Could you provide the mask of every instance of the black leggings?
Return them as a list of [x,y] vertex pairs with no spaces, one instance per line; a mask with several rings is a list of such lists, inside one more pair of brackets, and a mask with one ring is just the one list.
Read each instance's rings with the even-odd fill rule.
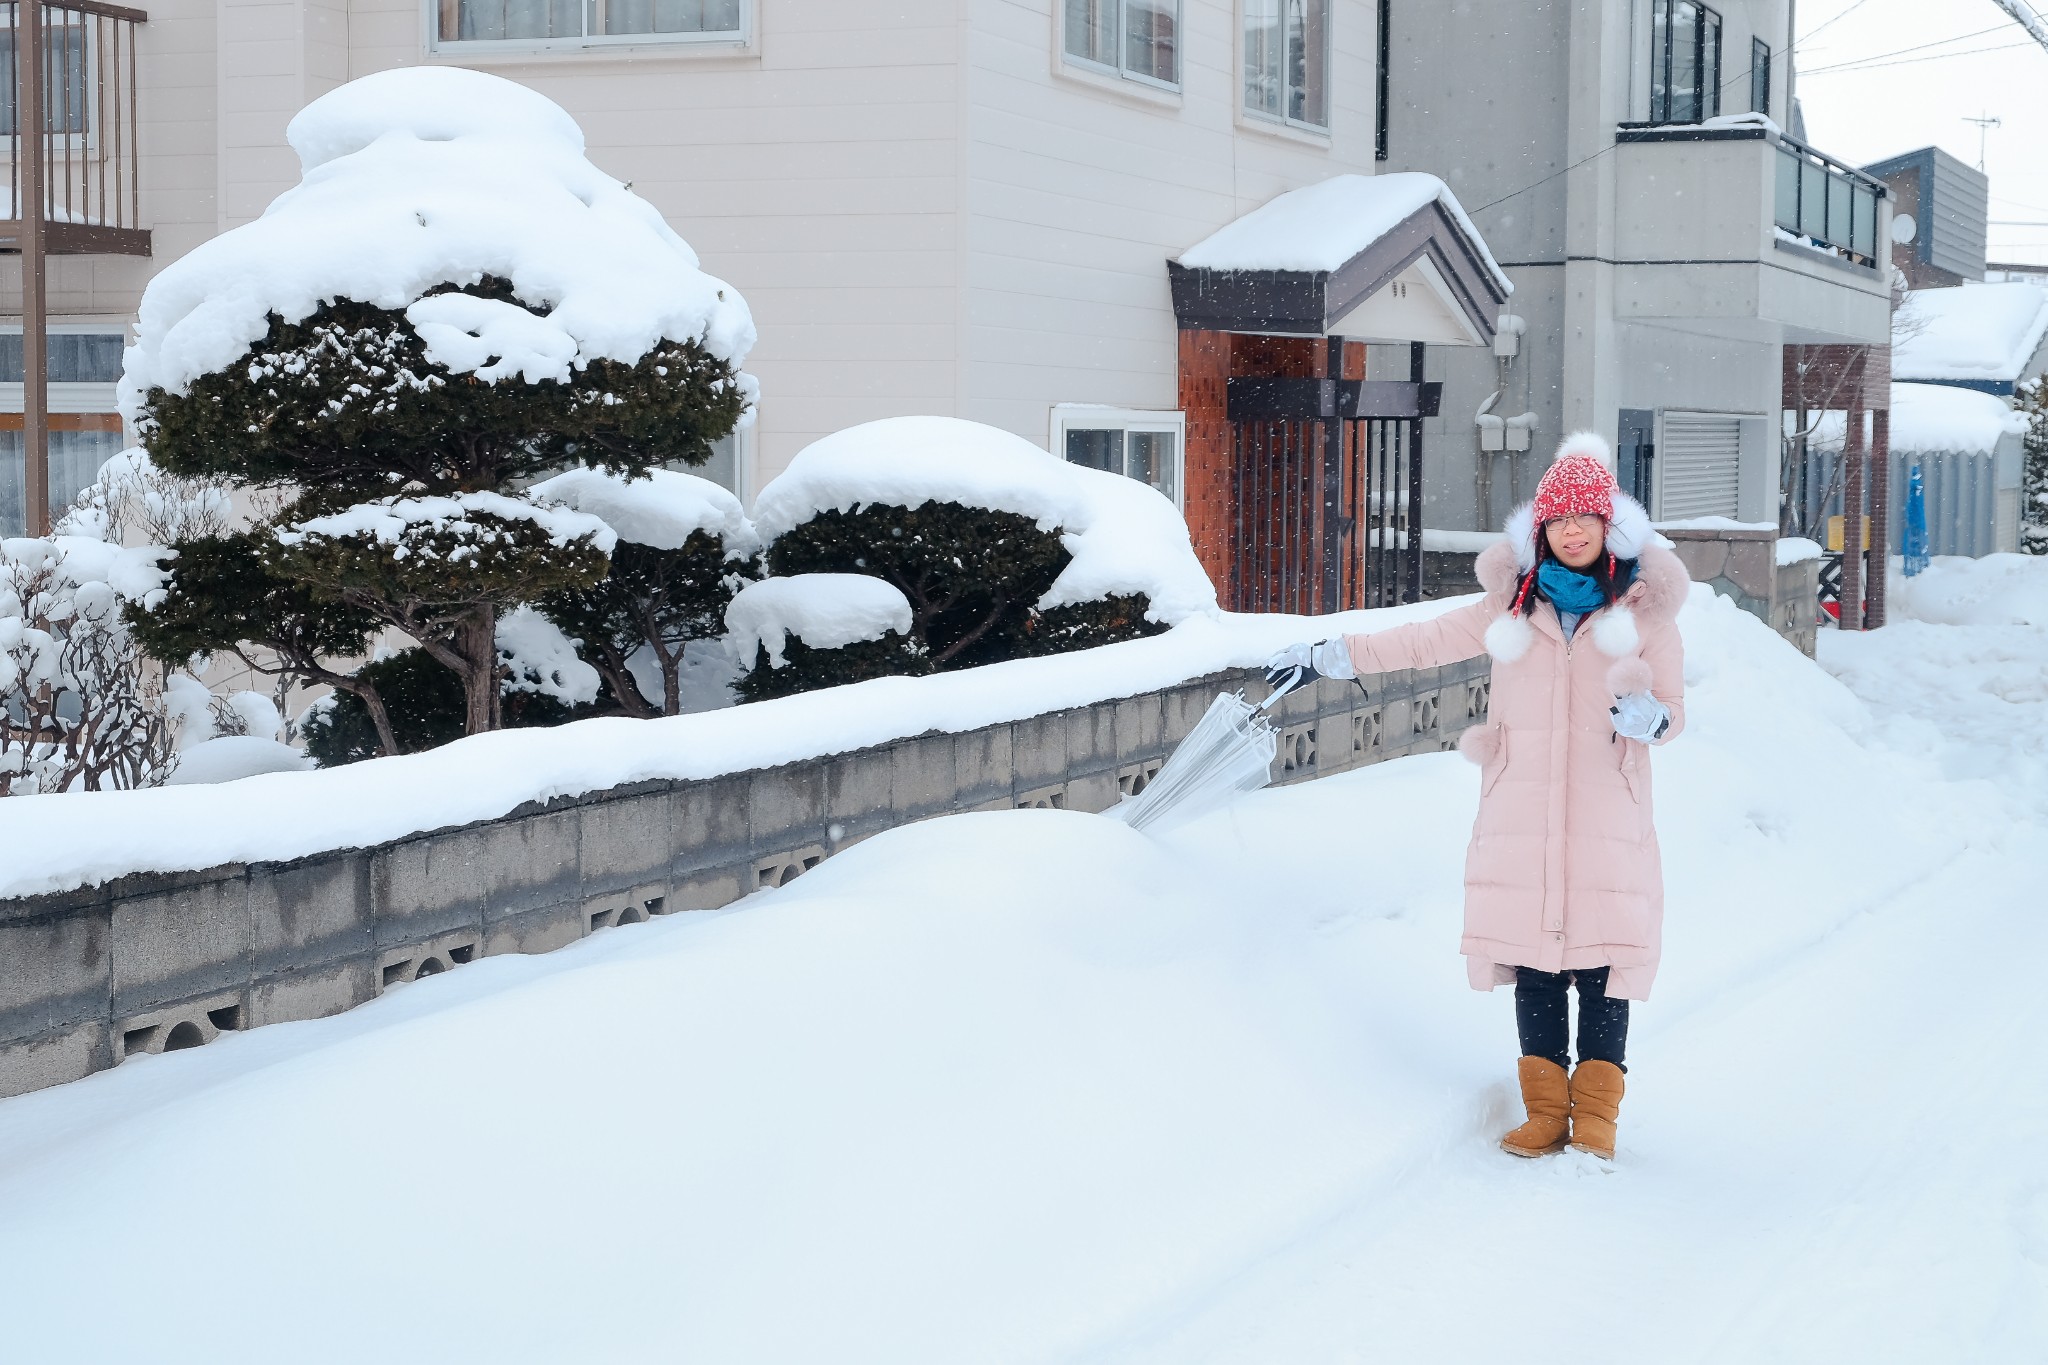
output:
[[1606,996],[1609,968],[1549,973],[1523,966],[1516,968],[1515,1005],[1522,1055],[1544,1057],[1562,1067],[1570,1067],[1567,995],[1575,980],[1579,996],[1578,1053],[1580,1061],[1608,1061],[1626,1072],[1623,1062],[1629,1015],[1629,1001]]

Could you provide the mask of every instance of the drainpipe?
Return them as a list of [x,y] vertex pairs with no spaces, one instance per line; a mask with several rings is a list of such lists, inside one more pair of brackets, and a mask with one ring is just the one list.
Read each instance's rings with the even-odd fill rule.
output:
[[1797,0],[1788,0],[1788,15],[1787,42],[1785,50],[1786,85],[1786,100],[1780,125],[1789,135],[1793,127],[1793,115],[1796,97],[1796,20]]
[[19,217],[21,225],[24,391],[23,436],[25,527],[29,537],[47,536],[50,532],[47,431],[45,194],[44,85],[45,38],[42,0],[20,0],[19,13],[23,33],[17,62],[20,98],[17,119],[21,160]]

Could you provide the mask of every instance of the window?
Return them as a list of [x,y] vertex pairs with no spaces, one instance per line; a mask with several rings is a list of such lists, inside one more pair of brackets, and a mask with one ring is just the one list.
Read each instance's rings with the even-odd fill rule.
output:
[[1651,123],[1697,123],[1720,114],[1721,18],[1716,12],[1691,0],[1652,0],[1650,118]]
[[1068,62],[1175,89],[1180,81],[1178,58],[1179,0],[1064,0],[1063,51]]
[[1154,488],[1179,507],[1181,500],[1183,414],[1176,412],[1147,412],[1063,404],[1053,410],[1052,449],[1074,464],[1129,476]]
[[1329,0],[1243,0],[1244,100],[1247,113],[1317,130],[1329,127]]
[[680,462],[673,462],[665,467],[708,480],[745,499],[745,490],[742,485],[743,463],[741,453],[739,432],[733,432],[712,442],[712,454],[704,464],[693,466]]
[[[88,66],[85,30],[79,25],[52,22],[46,10],[45,40],[47,57],[43,96],[45,130],[52,133],[82,134],[88,131]],[[17,82],[11,78],[0,82],[0,138],[18,135]],[[15,33],[11,25],[0,30],[0,71],[12,73],[16,70]]]
[[749,0],[437,0],[437,46],[473,42],[576,45],[681,41],[744,42],[748,38]]
[[[68,508],[80,490],[95,480],[101,465],[125,447],[122,422],[115,410],[114,386],[120,377],[125,339],[121,333],[52,331],[47,336],[46,377],[51,384],[86,386],[53,393],[48,423],[48,488],[52,521]],[[0,418],[0,535],[25,535],[26,523],[23,417],[18,389]],[[0,333],[0,384],[21,385],[24,377],[22,335],[15,330]]]
[[1375,100],[1375,161],[1389,160],[1388,123],[1390,104],[1390,40],[1389,35],[1391,0],[1378,0],[1376,23],[1376,40],[1377,46]]
[[1751,110],[1767,116],[1771,113],[1771,52],[1769,46],[1760,38],[1752,38],[1752,63],[1750,75],[1751,89]]

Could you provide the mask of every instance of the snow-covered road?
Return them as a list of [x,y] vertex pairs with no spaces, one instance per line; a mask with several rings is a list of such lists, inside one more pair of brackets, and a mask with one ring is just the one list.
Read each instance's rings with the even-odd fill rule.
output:
[[398,991],[343,1018],[263,1029],[0,1104],[0,1358],[52,1362],[218,1360],[905,1362],[2040,1361],[2048,1334],[2048,995],[2038,982],[2048,943],[2048,561],[1942,562],[1901,601],[1918,618],[1867,638],[1826,637],[1823,672],[1703,590],[1685,612],[1692,728],[1656,760],[1669,898],[1664,976],[1634,1020],[1620,1159],[1511,1160],[1492,1146],[1513,1108],[1511,1000],[1467,992],[1455,948],[1462,844],[1477,789],[1456,755],[1418,758],[1253,798],[1156,843],[1095,817],[1048,811],[959,817],[885,835],[734,911],[613,931],[543,959],[491,959]]

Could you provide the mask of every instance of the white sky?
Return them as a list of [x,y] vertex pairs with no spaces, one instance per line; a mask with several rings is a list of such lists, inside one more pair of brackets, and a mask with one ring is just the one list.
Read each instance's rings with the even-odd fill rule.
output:
[[[1991,0],[1797,0],[1798,88],[1809,141],[1817,150],[1858,166],[1932,143],[1975,166],[1979,156],[1979,130],[1964,117],[1990,114],[2003,122],[1987,132],[1985,162],[1991,193],[1990,259],[2048,264],[2048,53]],[[2048,13],[2048,0],[2032,0],[2037,9]],[[1825,70],[1842,63],[1854,69]]]

